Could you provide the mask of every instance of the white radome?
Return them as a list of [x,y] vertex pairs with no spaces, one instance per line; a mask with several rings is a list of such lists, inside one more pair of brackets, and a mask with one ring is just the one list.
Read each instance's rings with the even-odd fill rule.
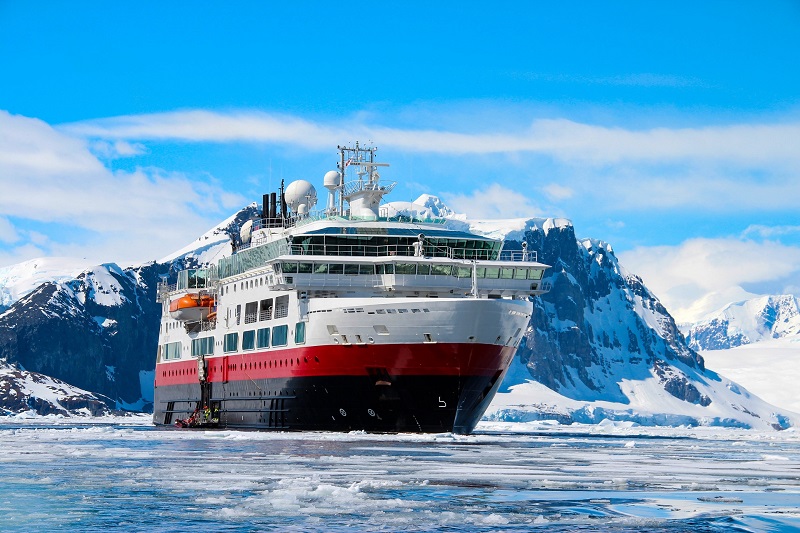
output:
[[[286,188],[284,193],[286,202],[292,211],[296,213],[302,211],[307,212],[317,203],[317,195],[316,190],[312,184],[305,180],[296,180],[289,184]],[[301,210],[300,206],[304,206]]]

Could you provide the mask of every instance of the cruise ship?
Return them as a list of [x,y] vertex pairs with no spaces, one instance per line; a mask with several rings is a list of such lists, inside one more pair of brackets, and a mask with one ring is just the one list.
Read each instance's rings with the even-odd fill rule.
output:
[[471,433],[499,387],[530,322],[533,298],[550,289],[542,277],[548,266],[538,262],[535,253],[526,249],[504,250],[502,241],[447,226],[446,220],[415,211],[394,209],[383,201],[397,183],[383,180],[379,173],[389,164],[376,161],[377,147],[356,145],[339,147],[337,169],[324,174],[325,208],[315,210],[318,192],[310,182],[301,179],[263,197],[261,216],[242,225],[241,241],[232,254],[205,268],[182,270],[175,280],[164,280],[157,289],[162,313],[155,377],[154,424],[198,428],[245,428],[269,430]]

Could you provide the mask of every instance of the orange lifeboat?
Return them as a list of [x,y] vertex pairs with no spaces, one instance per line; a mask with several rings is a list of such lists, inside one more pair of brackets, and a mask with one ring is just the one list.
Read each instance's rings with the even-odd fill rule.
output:
[[209,314],[214,306],[214,298],[208,295],[201,295],[194,293],[190,293],[174,300],[170,301],[170,314],[171,318],[182,321],[199,321],[205,319]]

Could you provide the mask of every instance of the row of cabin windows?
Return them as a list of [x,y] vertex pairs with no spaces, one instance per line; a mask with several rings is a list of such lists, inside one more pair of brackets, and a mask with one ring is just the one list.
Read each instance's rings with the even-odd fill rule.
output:
[[[270,335],[272,339],[271,347],[287,346],[288,342],[288,325],[281,325],[271,328],[260,328],[256,330],[249,330],[242,332],[241,350],[246,351],[248,350],[270,348]],[[191,340],[191,356],[196,357],[214,354],[214,337],[204,337]],[[178,341],[161,345],[161,360],[169,360],[180,359],[181,355],[182,343]],[[226,353],[239,351],[239,332],[227,333],[223,340],[223,350]],[[298,322],[295,327],[294,342],[299,345],[305,343],[305,322]]]
[[[256,330],[249,330],[242,332],[241,339],[241,350],[244,351],[256,349],[270,348],[270,328],[260,328]],[[288,325],[282,325],[271,328],[271,347],[287,346],[288,342]],[[223,351],[227,353],[239,351],[239,332],[233,332],[225,335],[223,343]],[[294,342],[299,345],[305,343],[305,322],[297,322],[294,334]]]
[[[352,264],[326,263],[283,262],[280,267],[284,273],[299,274],[332,274],[355,275],[378,275],[389,274],[412,275],[433,275],[450,276],[465,278],[472,276],[472,266],[447,265],[423,263]],[[483,279],[514,279],[541,280],[544,271],[540,268],[512,267],[476,267],[476,277]]]

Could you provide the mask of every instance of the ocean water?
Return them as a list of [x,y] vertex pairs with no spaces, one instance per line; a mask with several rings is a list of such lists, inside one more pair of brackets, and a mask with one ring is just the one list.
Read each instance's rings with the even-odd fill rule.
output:
[[0,419],[0,531],[39,531],[321,531],[800,531],[800,432],[762,432],[714,428],[641,428],[628,425],[566,426],[547,424],[481,424],[476,435],[391,435],[178,430],[153,428],[146,419],[99,421],[75,426],[68,420],[32,420]]

